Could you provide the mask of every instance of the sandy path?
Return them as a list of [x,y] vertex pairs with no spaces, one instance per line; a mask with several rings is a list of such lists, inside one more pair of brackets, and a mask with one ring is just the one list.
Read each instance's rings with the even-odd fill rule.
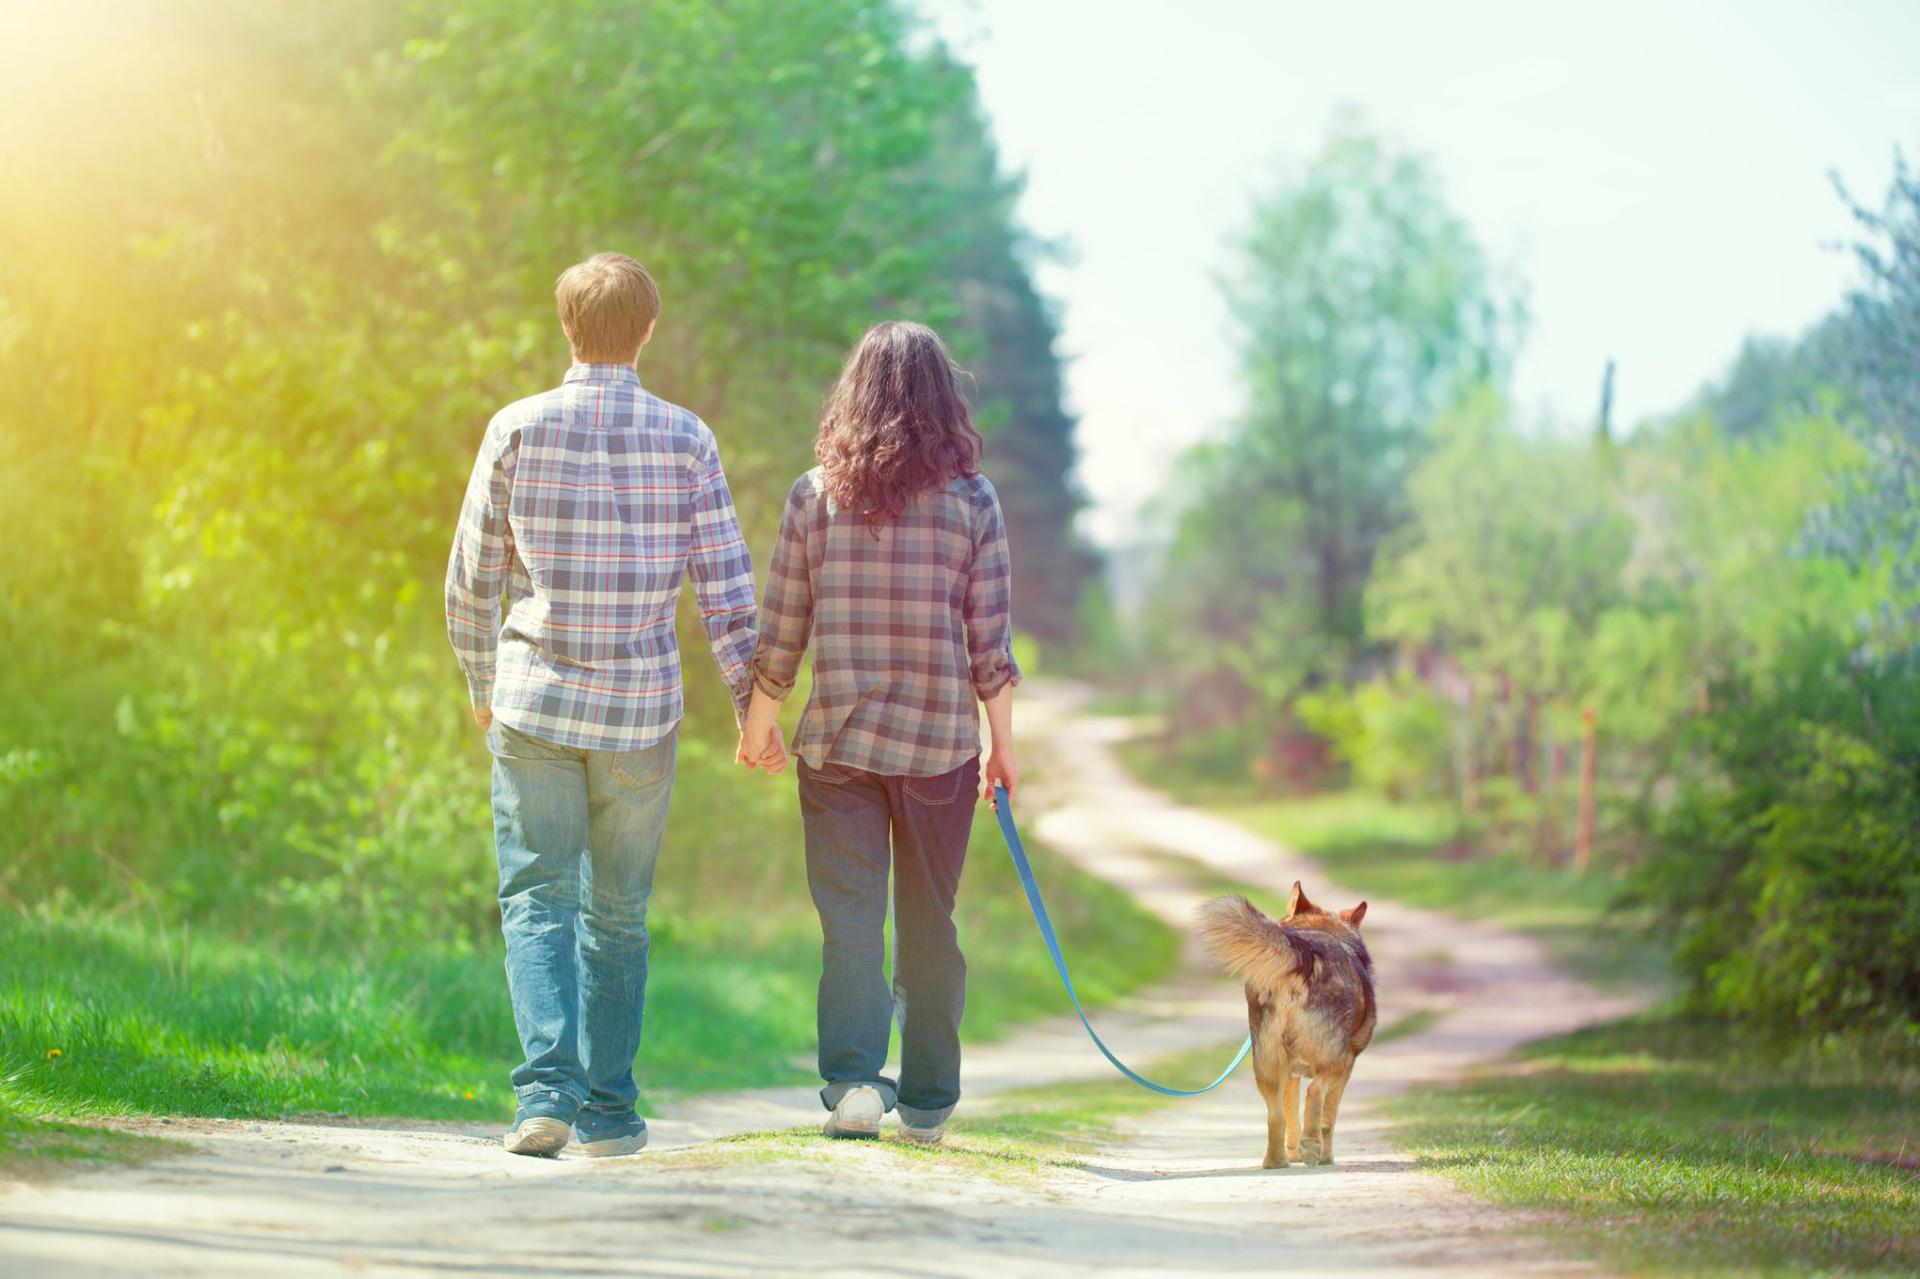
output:
[[[639,1159],[538,1161],[504,1155],[492,1130],[385,1123],[363,1127],[186,1119],[137,1126],[192,1140],[193,1153],[140,1168],[100,1170],[49,1183],[0,1185],[0,1274],[364,1274],[933,1275],[1176,1274],[1560,1274],[1579,1269],[1545,1259],[1512,1220],[1455,1192],[1392,1149],[1373,1103],[1390,1092],[1442,1077],[1524,1040],[1615,1014],[1631,1004],[1560,975],[1530,940],[1373,899],[1366,927],[1379,969],[1385,1025],[1427,1007],[1442,1015],[1425,1031],[1379,1044],[1362,1058],[1341,1115],[1338,1167],[1261,1172],[1264,1112],[1247,1071],[1203,1101],[1176,1103],[1128,1124],[1122,1139],[1077,1170],[1006,1179],[929,1159],[904,1169],[885,1148],[824,1142],[812,1161],[756,1161],[742,1148],[701,1144],[730,1133],[817,1124],[821,1113],[810,1088],[688,1099],[653,1120],[653,1150]],[[1297,876],[1326,904],[1349,904],[1361,894],[1329,883],[1310,863],[1232,826],[1154,796],[1123,773],[1107,748],[1118,726],[1080,714],[1077,689],[1033,686],[1023,692],[1023,732],[1049,761],[1054,793],[1029,796],[1023,818],[1040,839],[1182,925],[1204,894],[1168,852],[1265,891],[1275,906]],[[1196,967],[1098,1019],[1114,1048],[1133,1062],[1245,1034],[1239,990]],[[1014,1085],[1103,1076],[1109,1069],[1064,1017],[967,1055],[968,1106]]]

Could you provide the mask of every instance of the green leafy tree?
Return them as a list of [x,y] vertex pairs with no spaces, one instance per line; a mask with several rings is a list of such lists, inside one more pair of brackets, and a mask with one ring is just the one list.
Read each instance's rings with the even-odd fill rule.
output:
[[1871,458],[1844,499],[1817,513],[1808,532],[1811,547],[1863,568],[1885,570],[1889,588],[1866,630],[1870,645],[1897,653],[1912,650],[1920,636],[1920,179],[1902,153],[1895,153],[1895,177],[1878,210],[1861,204],[1842,190],[1863,236],[1854,248],[1865,281],[1849,294],[1842,316],[1849,337],[1840,362],[1847,420]]
[[[1342,116],[1311,161],[1286,177],[1257,206],[1222,284],[1239,337],[1248,408],[1224,440],[1198,449],[1183,463],[1181,494],[1155,610],[1183,622],[1188,685],[1211,685],[1250,703],[1270,725],[1291,695],[1314,679],[1341,676],[1365,642],[1360,599],[1377,547],[1403,516],[1405,481],[1435,413],[1503,369],[1518,315],[1466,225],[1445,203],[1437,175],[1422,157],[1397,151],[1350,116]],[[1189,686],[1178,699],[1190,709],[1222,698],[1193,698]]]
[[[903,313],[954,329],[961,348],[988,349],[963,301],[976,277],[1015,293],[1026,276],[1005,181],[994,172],[969,74],[932,48],[903,9],[884,0],[739,3],[591,0],[529,12],[505,0],[288,7],[168,0],[129,13],[126,37],[102,44],[81,17],[35,19],[36,59],[0,88],[0,165],[33,199],[0,201],[0,526],[19,571],[0,575],[0,798],[3,901],[104,893],[246,928],[341,929],[399,939],[460,922],[475,937],[492,932],[491,892],[469,872],[485,787],[444,637],[437,590],[460,492],[480,431],[497,405],[556,381],[568,355],[552,315],[552,280],[565,263],[609,245],[637,253],[662,279],[666,305],[642,377],[714,425],[751,538],[764,545],[792,475],[807,465],[818,402],[852,339],[875,318]],[[717,682],[694,678],[684,776],[698,794],[704,740],[722,740],[730,723]],[[1064,487],[1064,454],[1038,450],[1026,463],[1035,492]],[[719,865],[752,825],[703,832]],[[1043,345],[1028,355],[1027,377],[1052,357]]]
[[1086,612],[1102,562],[1075,530],[1075,519],[1087,502],[1074,477],[1079,455],[1074,437],[1077,422],[1065,409],[1062,362],[1055,351],[1059,322],[1034,283],[1032,266],[1051,250],[1025,232],[1014,211],[1023,183],[1004,174],[968,73],[934,52],[929,73],[958,77],[962,87],[938,122],[935,164],[945,183],[976,195],[959,210],[963,246],[945,265],[961,309],[960,358],[970,367],[981,399],[979,424],[989,440],[986,466],[999,492],[1017,565],[1017,609],[1022,630],[1046,645],[1076,649],[1098,639],[1112,620]]
[[1843,315],[1830,315],[1794,339],[1754,336],[1747,337],[1725,375],[1698,395],[1695,407],[1713,418],[1732,437],[1767,433],[1782,422],[1822,415],[1837,401],[1851,342],[1850,327]]

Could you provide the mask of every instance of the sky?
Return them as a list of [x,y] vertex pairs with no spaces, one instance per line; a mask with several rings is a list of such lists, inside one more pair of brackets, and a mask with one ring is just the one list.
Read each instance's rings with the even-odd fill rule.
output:
[[1534,421],[1590,422],[1607,358],[1618,361],[1614,420],[1624,425],[1679,406],[1730,362],[1746,333],[1794,334],[1832,307],[1857,275],[1842,246],[1854,229],[1829,173],[1874,205],[1888,186],[1896,143],[1920,162],[1920,0],[1807,3],[1410,3],[1271,0],[923,0],[939,32],[973,66],[1007,167],[1027,177],[1020,213],[1033,233],[1069,246],[1065,261],[1041,267],[1041,287],[1060,304],[1071,407],[1080,415],[1081,479],[1093,500],[1084,530],[1108,546],[1133,540],[1139,510],[1182,447],[1221,429],[1242,406],[1236,354],[1217,287],[1231,235],[1246,221],[1253,199],[1313,152],[1337,108],[1354,104],[1386,136],[1433,159],[1452,203],[1492,255],[1525,277],[1532,320],[1514,373],[1514,400]]

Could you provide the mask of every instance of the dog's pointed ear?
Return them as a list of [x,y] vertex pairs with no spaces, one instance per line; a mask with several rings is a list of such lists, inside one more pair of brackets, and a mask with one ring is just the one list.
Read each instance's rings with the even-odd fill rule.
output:
[[1316,909],[1306,896],[1300,882],[1296,880],[1293,885],[1290,893],[1288,905],[1288,917],[1292,917],[1307,911]]
[[1339,912],[1341,918],[1350,925],[1356,928],[1359,927],[1367,911],[1367,904],[1364,900],[1353,907],[1344,909]]

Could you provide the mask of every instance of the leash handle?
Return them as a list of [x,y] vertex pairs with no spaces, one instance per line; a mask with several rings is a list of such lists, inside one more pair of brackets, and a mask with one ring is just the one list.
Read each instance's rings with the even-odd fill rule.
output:
[[1004,786],[995,786],[995,814],[1038,927],[1074,1009],[1095,1046],[1116,1069],[1134,1083],[1164,1096],[1180,1098],[1198,1097],[1214,1090],[1227,1080],[1251,1052],[1251,1036],[1244,1042],[1232,1060],[1211,1083],[1197,1089],[1175,1089],[1153,1082],[1131,1069],[1108,1048],[1091,1025],[1076,991],[1053,926],[1011,811],[1010,798]]

